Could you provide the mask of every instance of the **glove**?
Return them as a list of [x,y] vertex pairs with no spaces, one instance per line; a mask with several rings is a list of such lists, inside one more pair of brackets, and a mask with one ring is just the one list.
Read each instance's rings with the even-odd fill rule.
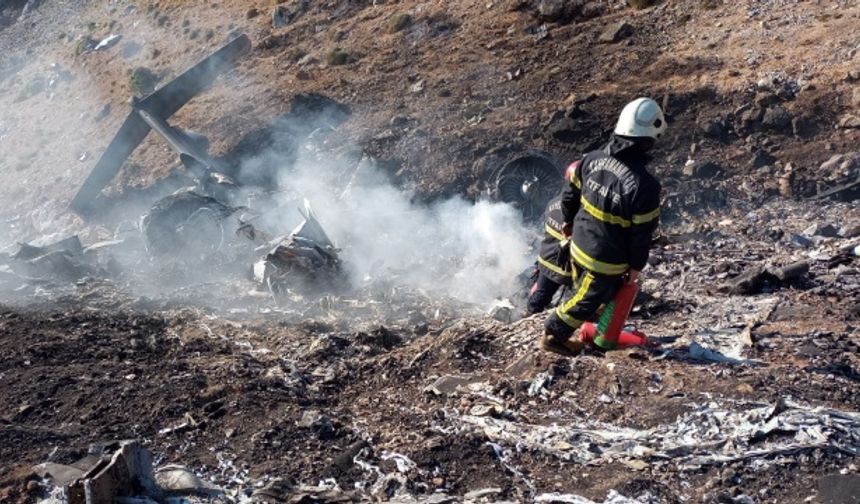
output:
[[572,232],[572,223],[564,222],[561,229],[565,237],[568,238],[571,236]]

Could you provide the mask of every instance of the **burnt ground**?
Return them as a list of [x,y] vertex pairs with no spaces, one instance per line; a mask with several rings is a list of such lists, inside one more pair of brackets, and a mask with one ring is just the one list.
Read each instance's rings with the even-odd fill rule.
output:
[[[858,165],[822,162],[857,150],[858,129],[836,127],[846,115],[857,114],[857,6],[850,2],[728,2],[666,1],[641,11],[608,1],[563,20],[539,19],[534,2],[312,2],[283,28],[271,28],[270,3],[230,0],[218,3],[162,1],[115,4],[46,1],[21,18],[18,1],[0,19],[0,134],[4,242],[77,231],[98,235],[64,208],[127,112],[130,69],[143,65],[168,79],[240,31],[250,34],[256,47],[240,67],[177,114],[176,122],[208,134],[220,155],[245,147],[288,110],[295,94],[316,91],[350,106],[352,116],[333,136],[334,147],[356,148],[382,161],[397,184],[429,200],[454,193],[477,198],[496,163],[522,149],[540,149],[565,162],[601,142],[621,104],[643,93],[663,102],[672,126],[654,157],[666,192],[666,224],[642,290],[651,295],[634,319],[650,336],[666,339],[663,351],[624,351],[564,360],[534,352],[539,319],[506,326],[472,315],[459,318],[449,301],[423,300],[419,318],[380,316],[360,304],[286,313],[262,310],[234,313],[182,292],[162,301],[133,298],[118,286],[86,281],[17,298],[0,310],[0,501],[31,502],[43,487],[30,485],[32,465],[48,460],[69,464],[82,456],[90,443],[137,437],[164,462],[184,464],[236,493],[277,477],[312,484],[331,476],[343,489],[362,488],[362,498],[386,499],[395,493],[427,496],[438,489],[455,496],[488,487],[500,487],[499,500],[529,501],[549,492],[576,494],[601,502],[610,490],[641,500],[727,502],[744,494],[756,502],[822,501],[821,477],[856,472],[857,445],[833,435],[824,446],[682,468],[682,453],[613,456],[610,443],[594,442],[588,464],[564,448],[526,441],[527,433],[549,425],[662,429],[705,410],[745,411],[778,405],[781,398],[805,408],[821,407],[856,414],[858,407],[858,259],[850,252],[857,239],[836,236],[799,246],[793,238],[815,222],[847,227],[857,222],[857,204],[807,198],[857,177]],[[175,162],[152,137],[139,149],[111,189],[126,193],[166,177]],[[784,265],[799,259],[812,261],[811,273],[800,282],[770,285],[749,297],[719,289],[758,264]],[[720,364],[689,358],[689,343],[711,328],[729,329],[734,344],[745,326],[751,333],[741,355],[762,365]],[[467,375],[478,384],[438,396],[426,390],[439,376]],[[76,53],[80,39],[101,37],[122,32],[123,41],[110,51]],[[520,427],[521,442],[505,438],[473,418],[495,418]],[[779,444],[794,434],[778,432],[721,443]],[[633,28],[613,44],[598,40],[605,29],[621,21]],[[247,284],[220,286],[217,297],[228,301]],[[416,465],[399,472],[390,454],[404,454]],[[347,52],[346,65],[332,65],[328,57],[337,46]],[[407,12],[412,22],[397,30],[390,19]],[[528,393],[544,372],[552,382]]]
[[[381,498],[400,490],[420,496],[440,490],[455,496],[486,487],[500,487],[501,497],[527,501],[544,492],[572,493],[601,501],[610,489],[635,498],[647,491],[660,502],[715,501],[746,493],[763,502],[801,502],[815,493],[820,478],[852,464],[853,456],[832,447],[804,449],[791,456],[763,456],[759,468],[742,460],[684,471],[658,459],[635,469],[623,460],[589,466],[563,462],[557,455],[524,446],[499,459],[487,434],[460,421],[483,404],[499,405],[493,416],[523,425],[565,424],[580,419],[644,430],[668,424],[706,404],[735,404],[742,410],[788,399],[801,405],[858,411],[858,343],[856,331],[844,325],[848,311],[823,312],[824,303],[810,298],[810,289],[780,293],[781,308],[755,329],[748,357],[762,362],[761,367],[717,364],[674,357],[656,359],[660,351],[628,350],[570,360],[536,352],[532,346],[540,319],[527,319],[510,326],[478,320],[433,324],[423,336],[401,327],[341,331],[323,321],[286,325],[282,322],[215,317],[193,310],[139,313],[132,303],[110,310],[51,305],[1,310],[2,446],[4,500],[27,501],[24,490],[28,465],[47,460],[69,464],[82,456],[91,442],[138,437],[167,462],[180,462],[229,487],[278,477],[311,483],[331,476],[344,488],[377,483],[380,478],[352,462],[362,446],[359,458],[392,472],[386,453],[404,454],[415,463],[402,481],[370,488]],[[439,376],[468,376],[480,386],[435,394],[426,390]],[[672,335],[665,327],[678,315],[669,312],[639,321],[654,334]],[[529,386],[542,371],[554,376],[544,395],[531,395]],[[814,318],[798,319],[800,313],[815,313]],[[336,316],[353,316],[347,308]]]

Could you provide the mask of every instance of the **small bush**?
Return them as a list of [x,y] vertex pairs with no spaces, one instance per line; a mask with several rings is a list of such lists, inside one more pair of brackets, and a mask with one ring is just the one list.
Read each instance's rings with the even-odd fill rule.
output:
[[144,67],[138,67],[130,72],[129,79],[129,86],[132,92],[137,95],[142,96],[148,95],[154,91],[156,85],[160,79],[154,72]]
[[657,4],[660,0],[627,0],[628,5],[636,9],[642,9],[650,7]]
[[332,66],[338,66],[347,64],[351,61],[351,57],[349,53],[343,49],[338,47],[329,52],[327,56],[327,63]]
[[90,50],[97,45],[97,41],[88,36],[85,36],[78,41],[75,45],[74,50],[74,54],[77,56],[82,54],[85,52]]
[[413,20],[411,15],[404,13],[399,13],[401,14],[396,14],[389,17],[387,23],[389,32],[393,33],[404,30],[411,25]]

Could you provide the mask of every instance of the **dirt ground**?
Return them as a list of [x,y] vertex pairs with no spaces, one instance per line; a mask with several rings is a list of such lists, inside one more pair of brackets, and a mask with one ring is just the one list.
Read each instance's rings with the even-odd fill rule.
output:
[[[860,113],[860,5],[851,1],[664,1],[640,10],[616,1],[587,2],[565,19],[542,19],[536,1],[286,2],[287,26],[273,28],[271,1],[44,2],[21,16],[24,1],[0,5],[0,222],[1,245],[88,229],[66,206],[128,113],[130,70],[146,66],[165,82],[239,33],[248,33],[255,47],[237,68],[175,115],[175,123],[207,134],[217,155],[233,155],[289,110],[296,94],[318,92],[350,107],[352,115],[332,137],[332,149],[347,146],[379,160],[394,183],[424,201],[455,195],[478,199],[497,163],[515,152],[536,148],[565,163],[603,142],[621,105],[642,94],[662,102],[671,125],[655,153],[655,171],[664,184],[664,222],[642,290],[648,295],[632,320],[663,344],[660,348],[628,350],[564,359],[535,351],[543,320],[539,315],[507,325],[450,300],[416,298],[410,306],[355,294],[347,306],[315,299],[285,315],[254,299],[242,281],[182,290],[152,300],[124,290],[120,281],[88,279],[3,300],[0,317],[0,502],[36,502],[46,488],[30,469],[40,462],[73,463],[94,443],[120,439],[140,439],[161,464],[180,463],[230,491],[235,502],[276,478],[312,485],[331,477],[357,501],[464,496],[479,489],[496,488],[484,501],[530,502],[553,492],[604,502],[611,490],[639,502],[860,502],[856,496],[831,500],[822,478],[856,476],[858,445],[834,436],[821,445],[682,468],[680,455],[609,457],[609,445],[593,444],[594,461],[585,463],[548,444],[504,438],[474,418],[490,418],[531,433],[548,426],[630,429],[655,434],[711,408],[739,412],[789,403],[857,416],[860,407],[860,279],[855,237],[835,236],[804,248],[790,241],[812,223],[860,224],[857,202],[812,198],[860,174],[860,165],[821,165],[835,155],[857,152],[860,128],[838,125]],[[151,186],[177,166],[173,154],[152,134],[133,155],[109,190],[120,195]],[[741,296],[720,289],[757,264],[787,264],[800,258],[814,263],[808,277]],[[715,326],[750,332],[742,356],[755,364],[716,363],[689,357],[690,341]],[[78,51],[82,39],[100,40],[116,32],[123,38],[108,51]],[[472,384],[435,394],[429,387],[445,376],[467,377]],[[777,431],[749,442],[766,446],[795,434]],[[706,175],[688,169],[709,162],[719,167]],[[550,380],[535,393],[532,385],[545,374]],[[401,471],[399,454],[415,464]],[[712,449],[729,453],[733,440]]]

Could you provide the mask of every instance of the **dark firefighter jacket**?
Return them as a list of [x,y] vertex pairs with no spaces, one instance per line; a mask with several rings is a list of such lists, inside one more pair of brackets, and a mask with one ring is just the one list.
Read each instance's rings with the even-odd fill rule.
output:
[[648,156],[627,139],[614,137],[604,149],[591,152],[569,169],[570,183],[566,185],[562,193],[562,208],[565,222],[573,222],[571,249],[572,259],[581,266],[596,273],[608,275],[620,275],[629,269],[642,270],[647,262],[652,234],[657,225],[660,211],[660,183],[646,169]]
[[549,278],[558,284],[570,286],[572,282],[570,258],[569,252],[561,246],[567,241],[562,230],[564,219],[561,197],[559,196],[550,201],[545,211],[545,233],[544,238],[540,245],[538,261],[539,268]]

